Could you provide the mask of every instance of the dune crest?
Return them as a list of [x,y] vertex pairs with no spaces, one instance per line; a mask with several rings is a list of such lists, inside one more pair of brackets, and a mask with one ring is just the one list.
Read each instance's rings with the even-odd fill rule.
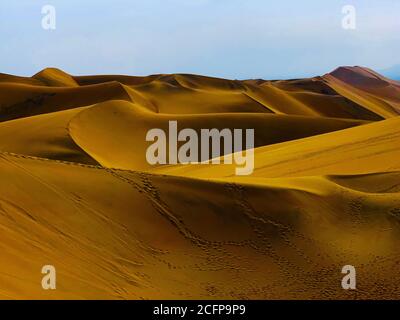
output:
[[54,68],[47,68],[32,76],[32,78],[41,81],[44,85],[52,87],[74,87],[78,86],[78,84],[73,78],[73,77],[66,73],[61,70]]

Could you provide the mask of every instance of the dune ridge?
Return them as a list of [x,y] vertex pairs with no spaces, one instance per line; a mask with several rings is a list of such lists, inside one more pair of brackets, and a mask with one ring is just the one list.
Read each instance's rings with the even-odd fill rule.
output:
[[[139,77],[115,75],[93,76],[74,76],[54,68],[45,69],[31,78],[0,74],[0,299],[342,299],[399,299],[400,187],[399,143],[400,139],[400,83],[386,78],[369,69],[360,67],[342,67],[329,74],[308,79],[270,81],[259,79],[238,81],[184,74]],[[149,165],[145,158],[147,130],[154,128],[166,128],[170,120],[176,120],[181,128],[231,128],[255,128],[255,168],[252,176],[234,176],[234,165]],[[358,291],[346,291],[341,288],[341,267],[350,264],[357,267]],[[57,290],[42,290],[40,269],[46,263],[57,267]]]

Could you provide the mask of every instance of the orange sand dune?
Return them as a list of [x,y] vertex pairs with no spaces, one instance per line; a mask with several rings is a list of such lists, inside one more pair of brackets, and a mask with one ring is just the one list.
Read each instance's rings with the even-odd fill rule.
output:
[[400,83],[386,78],[367,68],[353,67],[343,67],[337,69],[333,72],[324,76],[323,78],[327,83],[331,87],[344,96],[369,110],[386,118],[396,116],[398,116],[400,111]]
[[[321,77],[280,81],[254,80],[227,80],[194,75],[155,75],[144,77],[118,76],[73,76],[54,68],[46,69],[29,78],[0,74],[0,299],[335,299],[398,298],[400,230],[400,152],[399,83],[362,67],[343,67]],[[153,128],[167,129],[169,121],[177,121],[179,129],[255,129],[254,170],[250,176],[235,176],[235,164],[150,165],[146,160],[146,133]],[[57,290],[43,290],[41,268],[45,265],[55,265],[57,272]],[[343,290],[341,269],[345,265],[354,265],[357,271],[357,290]]]

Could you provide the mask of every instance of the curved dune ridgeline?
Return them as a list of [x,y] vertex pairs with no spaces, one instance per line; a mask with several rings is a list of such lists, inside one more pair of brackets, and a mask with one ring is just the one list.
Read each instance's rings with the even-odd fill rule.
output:
[[[398,298],[400,239],[400,84],[363,67],[342,67],[324,76],[305,79],[270,81],[258,79],[238,81],[183,74],[140,77],[114,75],[74,76],[57,69],[46,69],[29,78],[0,73],[0,299],[333,299]],[[247,176],[235,176],[235,164],[201,164],[151,165],[146,161],[147,131],[156,128],[167,130],[169,121],[177,121],[179,129],[192,128],[198,133],[203,129],[255,129],[254,172]],[[344,291],[341,286],[341,267],[353,264],[357,270],[357,291]],[[40,269],[49,263],[57,268],[57,290],[42,290]]]

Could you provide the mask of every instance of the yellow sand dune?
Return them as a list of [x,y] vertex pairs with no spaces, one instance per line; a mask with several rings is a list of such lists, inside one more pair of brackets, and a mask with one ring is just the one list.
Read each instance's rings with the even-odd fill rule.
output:
[[[252,177],[272,177],[325,175],[336,174],[340,175],[353,174],[364,174],[380,172],[387,172],[400,170],[400,116],[387,120],[308,138],[262,147],[255,149],[255,167]],[[235,175],[236,164],[229,165],[222,164],[217,166],[210,164],[200,164],[198,165],[181,165],[159,168],[158,172],[187,176],[211,178],[231,177]]]
[[104,166],[132,170],[153,168],[146,160],[146,149],[150,146],[146,139],[146,133],[153,128],[160,128],[168,132],[169,121],[178,121],[178,129],[191,128],[198,132],[204,128],[216,128],[220,130],[225,128],[238,129],[255,128],[255,146],[262,146],[346,128],[364,123],[362,121],[321,118],[301,117],[281,115],[245,113],[200,114],[186,115],[156,114],[140,106],[124,101],[112,101],[96,105],[77,114],[69,124],[69,132],[74,141],[93,158]]
[[0,123],[0,150],[13,153],[35,156],[44,158],[70,161],[78,163],[93,164],[98,164],[90,157],[77,145],[69,135],[68,128],[71,119],[88,107],[82,107],[73,109],[34,116]]
[[[322,77],[281,81],[253,80],[229,80],[186,74],[137,77],[115,75],[73,76],[54,68],[43,70],[31,78],[0,74],[0,299],[355,299],[398,299],[400,228],[400,152],[399,83],[385,78],[366,68],[344,67]],[[146,133],[153,128],[166,129],[171,120],[177,120],[179,129],[255,129],[255,169],[251,176],[235,176],[235,165],[149,165],[144,155],[150,143],[145,141]],[[343,265],[354,265],[357,271],[357,290],[344,291],[341,286]],[[54,265],[57,271],[57,290],[43,290],[41,269],[44,265]]]
[[[266,179],[263,185],[220,183],[115,170],[2,154],[0,158],[1,181],[0,216],[1,233],[0,298],[110,298],[114,299],[171,298],[237,298],[241,299],[296,298],[398,298],[397,285],[399,279],[397,262],[399,234],[399,191],[391,186],[398,181],[399,173],[383,175],[327,178],[319,177],[279,179]],[[359,291],[344,291],[340,285],[340,269],[348,263],[358,267]],[[53,264],[58,270],[58,286],[56,291],[42,291],[40,269],[45,264]],[[353,185],[371,186],[371,190],[351,189]],[[385,288],[376,287],[377,282]]]
[[[383,117],[376,113],[344,96],[340,95],[329,87],[324,85],[322,81],[318,79],[305,79],[300,82],[299,80],[289,81],[266,82],[259,86],[248,84],[248,89],[247,94],[254,99],[267,105],[273,112],[278,113],[315,116],[345,118],[353,119],[376,120],[381,120]],[[313,90],[308,89],[313,86]]]
[[15,83],[31,85],[35,86],[39,86],[44,85],[41,81],[30,77],[25,77],[17,76],[1,73],[0,74],[0,83]]
[[100,102],[116,99],[131,100],[131,96],[126,91],[122,84],[116,82],[110,82],[102,84],[82,87],[65,88],[61,87],[31,86],[25,84],[13,83],[0,83],[0,97],[1,101],[0,112],[0,121],[10,120],[74,108],[85,106]]
[[77,82],[73,79],[73,77],[66,73],[58,69],[54,68],[47,68],[34,75],[32,78],[41,81],[44,85],[52,87],[75,87],[79,86]]

